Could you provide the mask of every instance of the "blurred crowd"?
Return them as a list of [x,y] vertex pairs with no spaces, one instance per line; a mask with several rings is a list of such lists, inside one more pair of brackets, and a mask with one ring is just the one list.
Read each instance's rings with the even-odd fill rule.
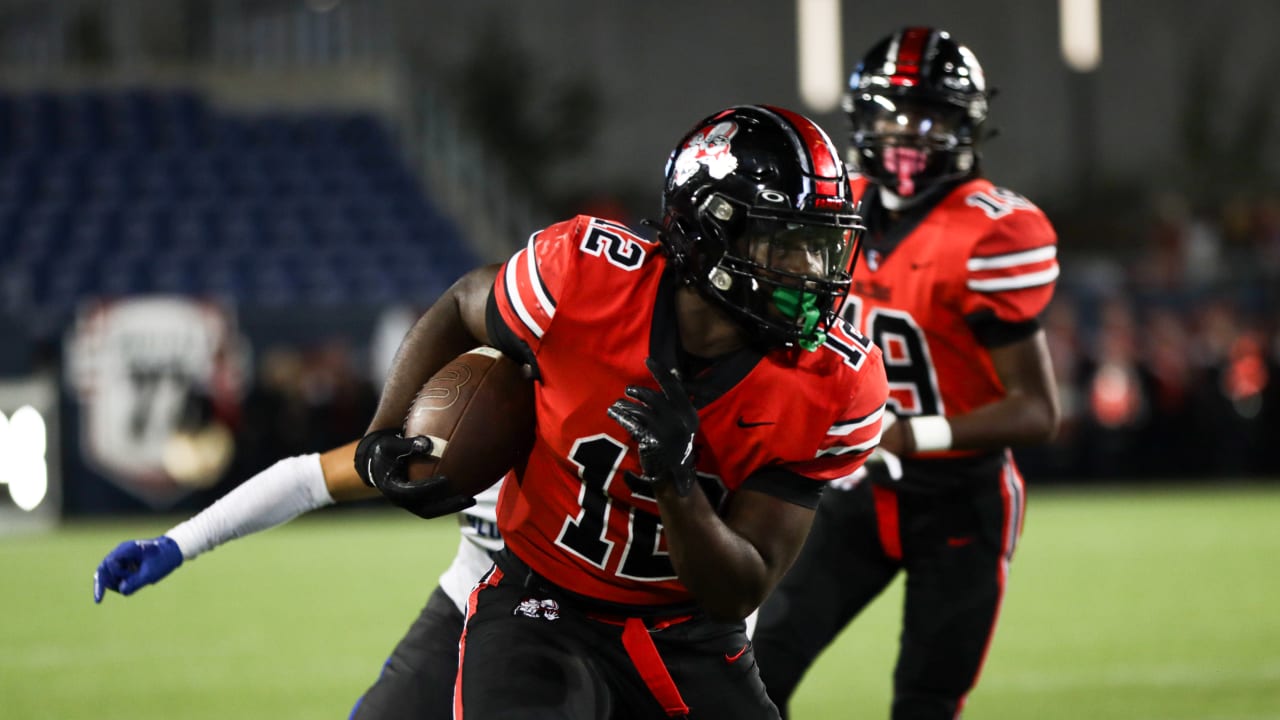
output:
[[300,347],[280,346],[266,350],[257,359],[255,380],[232,420],[236,441],[235,457],[223,478],[225,485],[208,489],[203,495],[187,499],[186,506],[199,506],[283,457],[327,450],[357,439],[363,435],[376,407],[379,389],[365,371],[363,359],[352,344],[342,339],[332,338],[313,345]]
[[1096,251],[1074,253],[1064,237],[1063,272],[1057,297],[1044,318],[1064,406],[1064,426],[1053,446],[1019,453],[1029,473],[1061,478],[1221,478],[1280,473],[1280,455],[1269,446],[1280,434],[1280,197],[1229,203],[1209,213],[1194,213],[1186,201],[1173,195],[1159,200],[1136,243],[1110,242]]

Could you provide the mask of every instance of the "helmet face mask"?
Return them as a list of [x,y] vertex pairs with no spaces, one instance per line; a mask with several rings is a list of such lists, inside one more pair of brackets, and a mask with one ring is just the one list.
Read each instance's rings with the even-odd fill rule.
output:
[[824,323],[831,322],[848,289],[862,228],[850,200],[847,177],[834,147],[818,127],[802,116],[776,108],[748,106],[728,109],[704,121],[678,145],[668,165],[661,238],[686,283],[729,313],[756,343],[768,346],[796,344],[812,350],[822,343]]
[[[840,226],[825,218],[811,217],[805,222],[774,217],[747,209],[746,218],[733,229],[720,226],[713,212],[707,220],[721,238],[725,251],[720,260],[708,273],[708,279],[720,297],[750,312],[758,323],[762,318],[795,333],[797,343],[816,334],[825,307],[835,310],[849,287],[848,269],[857,229],[853,226]],[[707,204],[713,207],[728,200],[716,195]]]
[[843,106],[851,121],[851,163],[877,184],[904,199],[919,198],[935,188],[974,173],[978,158],[977,146],[987,114],[989,96],[983,72],[973,53],[950,38],[947,33],[929,28],[908,28],[882,40],[863,58],[851,78]]

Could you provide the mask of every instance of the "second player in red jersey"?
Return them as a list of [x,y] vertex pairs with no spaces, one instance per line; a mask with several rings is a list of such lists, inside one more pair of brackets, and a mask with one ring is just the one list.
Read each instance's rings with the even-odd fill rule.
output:
[[868,226],[864,257],[855,270],[843,316],[881,348],[890,392],[883,439],[874,461],[824,496],[803,553],[761,609],[754,639],[762,674],[771,697],[783,711],[805,671],[821,652],[900,572],[906,574],[902,632],[895,672],[892,720],[954,720],[976,680],[994,632],[1025,508],[1023,481],[1009,448],[1050,438],[1059,414],[1045,338],[1037,319],[1052,296],[1058,273],[1055,233],[1044,214],[1029,201],[982,178],[978,162],[989,97],[983,70],[970,50],[939,30],[914,26],[889,35],[869,51],[852,76],[846,106],[851,123],[851,155],[861,174],[851,182]]
[[[1059,268],[1056,259],[1056,233],[1042,212],[1032,202],[981,177],[955,185],[939,200],[893,224],[889,230],[872,234],[864,262],[855,271],[852,289],[842,315],[876,342],[884,352],[892,407],[897,416],[959,416],[1003,398],[1006,392],[987,349],[1027,337],[1038,328],[1037,319],[1052,297]],[[854,193],[870,212],[884,212],[876,186],[860,175],[853,180]],[[980,454],[980,449],[920,449],[919,458]]]

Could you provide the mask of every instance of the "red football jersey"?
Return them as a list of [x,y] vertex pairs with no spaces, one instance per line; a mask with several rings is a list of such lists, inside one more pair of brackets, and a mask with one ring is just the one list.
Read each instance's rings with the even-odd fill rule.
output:
[[[1004,392],[984,344],[974,327],[1010,326],[1034,320],[1051,299],[1059,272],[1056,256],[1056,234],[1045,215],[1029,201],[982,178],[959,184],[921,219],[886,255],[869,246],[855,269],[853,289],[841,314],[882,348],[890,392],[890,408],[900,415],[958,415],[1002,398]],[[856,198],[870,187],[864,177],[850,180]],[[952,451],[928,454],[932,456],[956,456],[970,453]]]
[[[508,546],[537,573],[574,592],[609,602],[637,605],[685,604],[692,599],[670,562],[655,499],[632,492],[622,474],[642,471],[632,438],[605,413],[630,384],[658,387],[644,363],[648,356],[676,368],[675,293],[680,281],[656,243],[644,240],[623,225],[581,215],[541,231],[505,264],[494,286],[489,319],[491,342],[517,356],[526,346],[535,359],[540,382],[536,383],[537,437],[526,467],[503,486],[498,512],[499,528]],[[755,471],[774,466],[801,475],[802,493],[817,494],[804,478],[820,483],[851,474],[878,443],[887,390],[880,350],[851,328],[839,322],[816,352],[781,348],[767,353],[742,349],[684,382],[701,418],[695,441],[697,473],[712,503],[722,510]],[[751,479],[750,488],[784,497],[795,492],[795,479],[786,482],[766,474]]]

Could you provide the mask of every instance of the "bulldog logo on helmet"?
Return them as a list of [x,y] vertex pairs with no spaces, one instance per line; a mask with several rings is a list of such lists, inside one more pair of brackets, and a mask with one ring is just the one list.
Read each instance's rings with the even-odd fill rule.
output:
[[686,142],[676,159],[673,177],[673,181],[676,186],[681,186],[696,174],[702,165],[706,166],[712,178],[722,179],[738,167],[738,158],[732,154],[731,141],[738,130],[737,124],[731,121],[725,121],[699,130]]

